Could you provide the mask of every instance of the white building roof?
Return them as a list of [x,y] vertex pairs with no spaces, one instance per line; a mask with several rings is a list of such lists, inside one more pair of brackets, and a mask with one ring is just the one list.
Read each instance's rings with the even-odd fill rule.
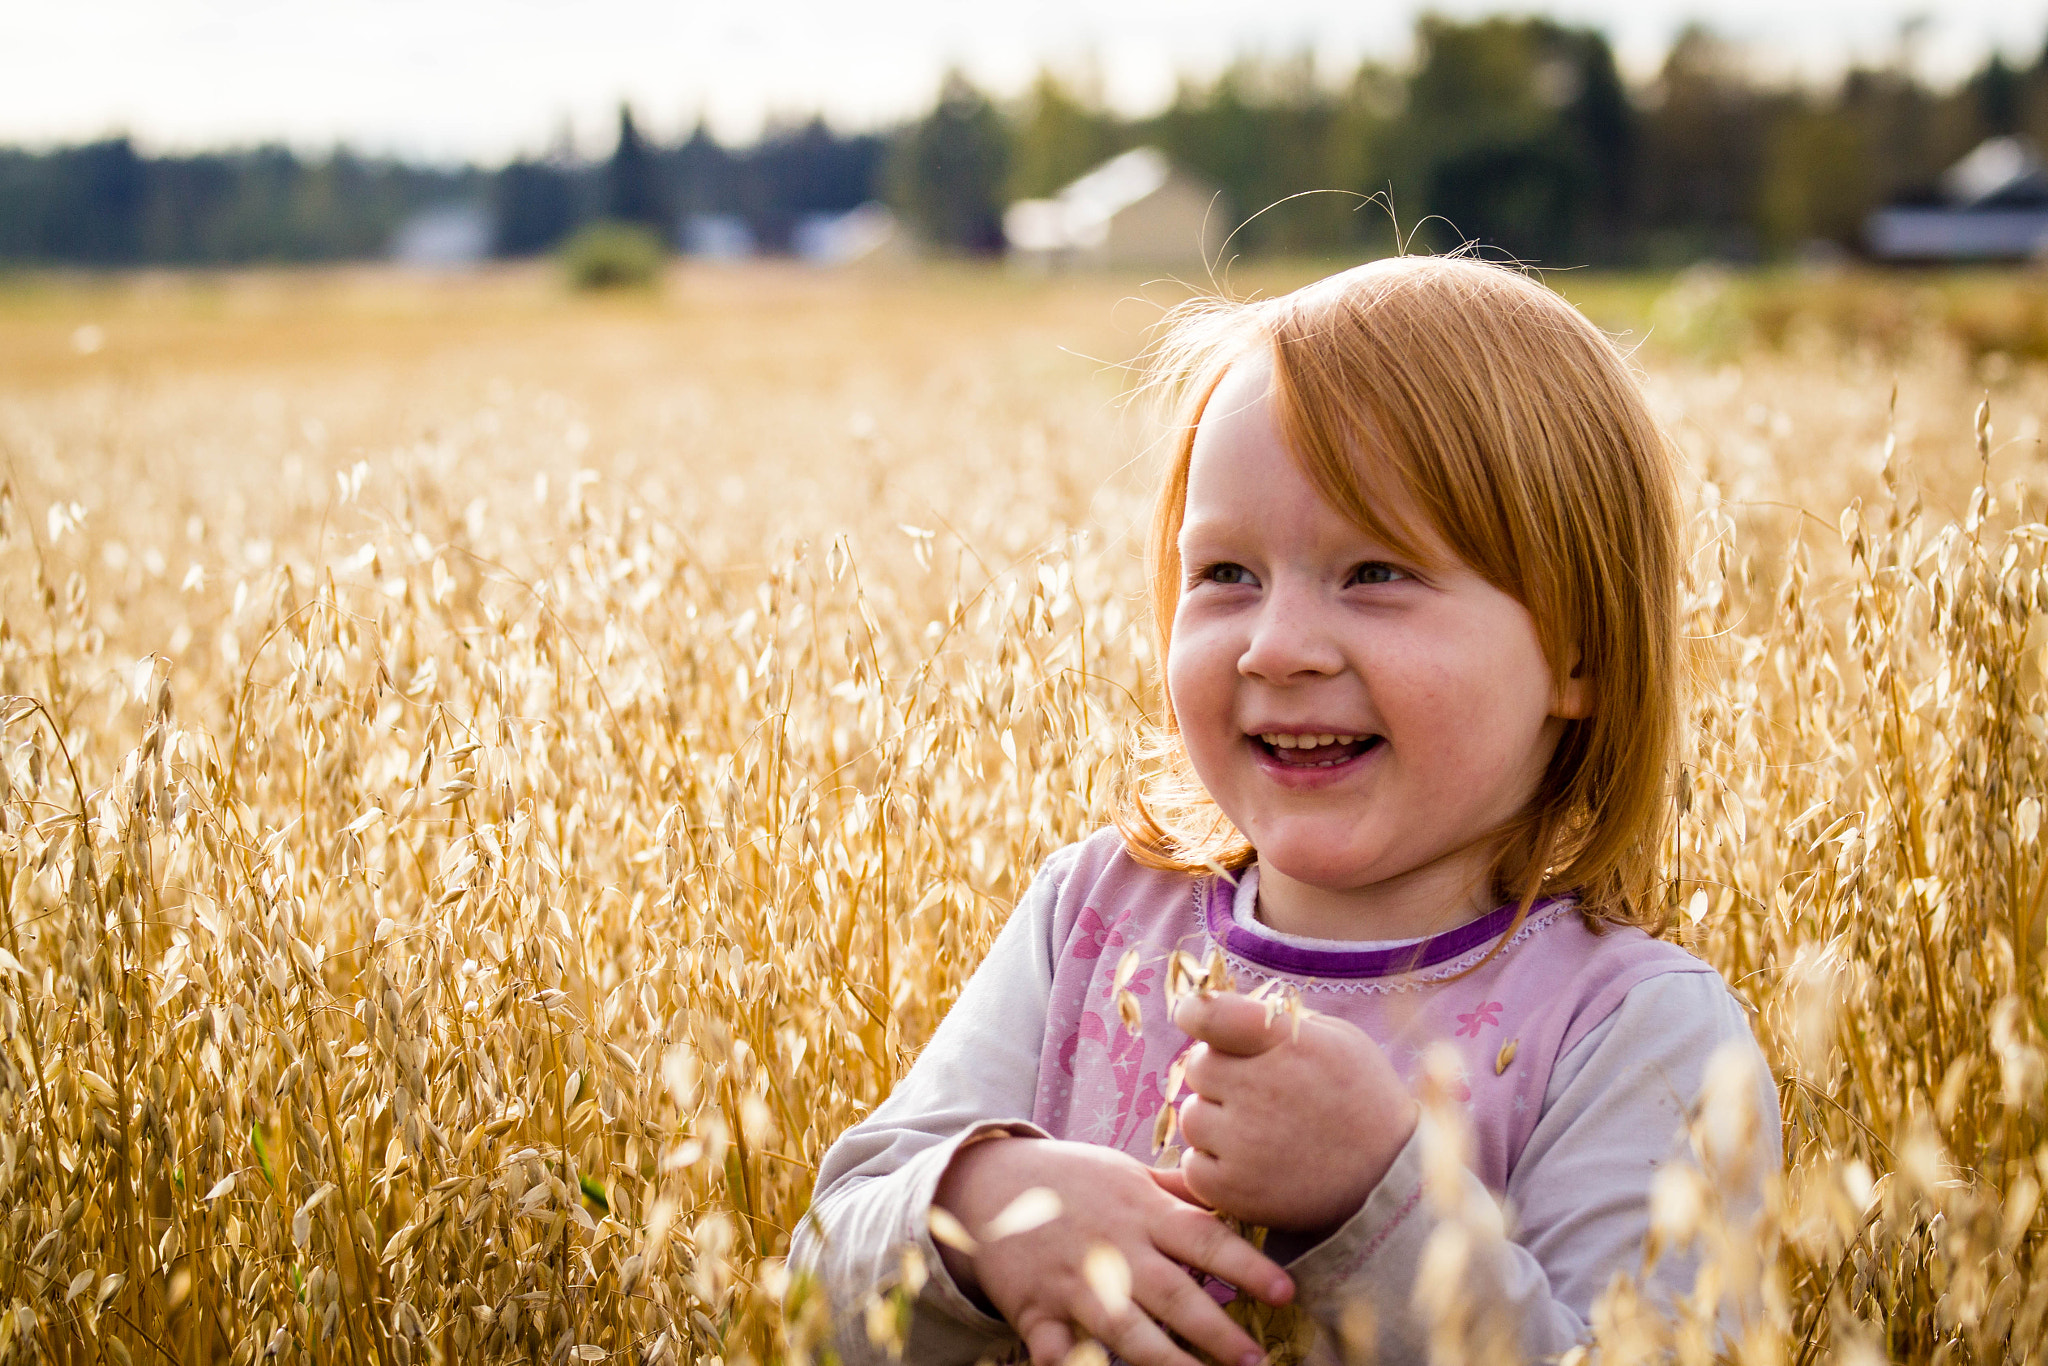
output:
[[2018,190],[2039,186],[2048,180],[2048,168],[2033,147],[2021,137],[2006,136],[1987,139],[1945,172],[1939,182],[1943,197],[1956,206],[1966,208],[1983,204]]
[[1098,246],[1106,239],[1114,215],[1156,193],[1172,176],[1172,166],[1165,154],[1157,148],[1141,147],[1116,156],[1067,185],[1051,199],[1018,201],[1004,213],[1004,234],[1012,246],[1022,251],[1051,251]]

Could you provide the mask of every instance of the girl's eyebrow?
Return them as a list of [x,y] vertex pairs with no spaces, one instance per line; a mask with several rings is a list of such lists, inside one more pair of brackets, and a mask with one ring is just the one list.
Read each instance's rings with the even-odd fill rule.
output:
[[1227,514],[1220,516],[1213,515],[1200,517],[1191,516],[1184,518],[1180,530],[1180,535],[1183,539],[1191,534],[1240,531],[1246,528],[1248,521],[1246,517]]

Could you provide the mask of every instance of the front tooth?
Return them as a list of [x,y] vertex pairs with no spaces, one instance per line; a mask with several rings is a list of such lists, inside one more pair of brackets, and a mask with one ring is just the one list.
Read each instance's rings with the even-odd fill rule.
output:
[[1336,743],[1337,737],[1330,734],[1323,734],[1318,737],[1319,744],[1327,746]]
[[1275,736],[1274,742],[1277,748],[1296,748],[1298,743],[1297,737],[1285,734]]

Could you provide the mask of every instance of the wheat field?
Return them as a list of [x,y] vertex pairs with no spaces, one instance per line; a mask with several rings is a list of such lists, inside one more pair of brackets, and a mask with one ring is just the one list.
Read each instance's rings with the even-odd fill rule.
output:
[[[678,272],[655,295],[572,299],[540,272],[423,280],[376,272],[0,282],[0,463],[0,1362],[802,1362],[821,1347],[819,1300],[780,1265],[824,1147],[901,1076],[1045,853],[1101,823],[1153,694],[1137,545],[1154,451],[1126,369],[1178,285],[944,271],[830,275],[771,267]],[[1695,547],[1685,587],[1698,667],[1669,889],[1682,935],[1749,1001],[1780,1082],[1789,1166],[1763,1240],[1718,1218],[1712,1190],[1659,1188],[1658,1241],[1704,1240],[1708,1267],[1681,1323],[1645,1317],[1620,1286],[1598,1315],[1605,1358],[1708,1360],[1717,1297],[1762,1303],[1734,1351],[1753,1363],[2042,1361],[2048,1330],[2048,848],[2039,837],[2048,773],[2048,526],[2040,493],[2048,369],[1934,324],[1874,342],[1819,322],[1746,332],[1716,280],[1559,282],[1604,324],[1633,328],[1649,393],[1685,453]],[[1700,1114],[1702,1152],[1741,1115]],[[1307,277],[1276,268],[1238,287],[1276,289]]]

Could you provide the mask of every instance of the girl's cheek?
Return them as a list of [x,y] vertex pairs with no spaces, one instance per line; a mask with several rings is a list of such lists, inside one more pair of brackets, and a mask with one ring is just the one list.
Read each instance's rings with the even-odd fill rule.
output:
[[1167,653],[1165,672],[1169,696],[1173,697],[1177,710],[1184,695],[1191,700],[1201,692],[1204,682],[1202,633],[1197,625],[1189,623],[1185,628],[1177,628]]

